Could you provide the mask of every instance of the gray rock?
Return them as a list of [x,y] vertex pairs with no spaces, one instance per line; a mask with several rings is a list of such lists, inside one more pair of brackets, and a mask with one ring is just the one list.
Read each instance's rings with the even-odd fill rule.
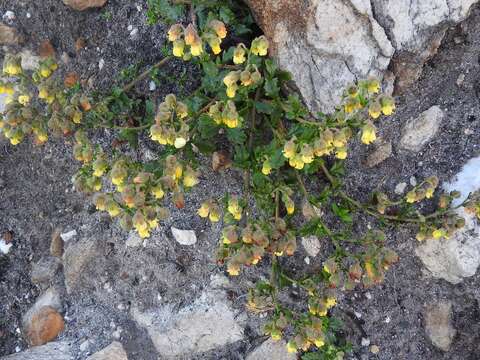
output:
[[38,68],[40,60],[41,60],[39,56],[37,56],[31,51],[27,49],[23,49],[19,54],[21,57],[21,65],[24,70],[27,70],[32,71]]
[[54,257],[44,257],[32,266],[31,279],[33,283],[45,286],[47,285],[53,280],[61,265],[60,261]]
[[366,166],[370,168],[378,165],[387,159],[392,155],[392,146],[391,142],[381,142],[375,147],[374,151],[369,154],[366,160]]
[[174,227],[171,227],[172,235],[173,235],[175,239],[179,244],[188,246],[193,245],[197,242],[197,238],[195,232],[192,230],[181,230]]
[[474,276],[480,264],[480,226],[471,214],[466,214],[462,207],[458,210],[459,216],[465,217],[466,223],[464,228],[456,232],[453,236],[448,239],[435,240],[433,239],[428,240],[416,248],[416,255],[420,258],[424,265],[431,273],[434,277],[444,279],[454,284],[460,283],[466,277]]
[[25,351],[19,353],[6,356],[0,358],[2,360],[74,360],[74,356],[73,356],[71,351],[70,346],[67,342],[50,342],[50,343],[40,346],[33,347]]
[[452,314],[452,303],[449,301],[443,301],[429,306],[428,306],[425,312],[425,330],[427,335],[433,344],[438,348],[444,351],[449,351],[453,339],[457,331],[453,327],[451,322]]
[[88,357],[86,360],[128,360],[127,354],[124,349],[121,343],[114,341],[108,346],[102,350]]
[[137,232],[133,231],[131,231],[128,236],[127,240],[125,244],[128,247],[138,247],[142,245],[143,243],[143,239],[139,236]]
[[407,186],[407,183],[405,182],[401,182],[396,185],[394,190],[395,194],[400,195],[402,195],[404,193]]
[[89,275],[88,269],[95,266],[94,261],[99,255],[99,242],[95,239],[83,239],[75,243],[70,243],[66,248],[63,257],[63,261],[65,281],[67,292],[70,294],[76,289],[84,285],[91,283],[88,279]]
[[[350,83],[369,76],[384,77],[391,63],[396,77],[396,89],[400,91],[417,79],[424,64],[437,50],[448,26],[464,20],[468,15],[470,9],[478,0],[417,0],[409,1],[387,0],[305,0],[301,2],[288,0],[247,0],[264,32],[271,42],[271,50],[278,60],[280,66],[292,73],[293,79],[310,109],[314,111],[320,110],[324,112],[332,111],[340,99],[342,90]],[[390,77],[387,86],[392,83]]]
[[313,257],[317,256],[321,249],[321,245],[319,240],[318,237],[314,236],[310,236],[306,237],[302,237],[301,242],[306,251],[309,256]]
[[289,353],[287,352],[286,341],[274,341],[270,338],[269,338],[247,356],[246,360],[294,360],[297,358],[295,354]]
[[2,23],[0,23],[0,45],[16,45],[22,42],[23,41],[22,37],[18,34],[15,28],[6,25]]
[[107,1],[108,0],[63,0],[63,3],[68,6],[75,10],[79,11],[83,11],[88,9],[91,8],[100,7],[104,6]]
[[33,316],[37,313],[44,307],[50,307],[60,312],[63,310],[62,302],[61,297],[58,291],[54,288],[50,288],[42,294],[36,301],[32,307],[23,315],[22,319],[22,323],[24,327],[30,322]]
[[444,112],[437,106],[432,106],[431,108],[424,112],[416,119],[409,120],[405,125],[402,132],[402,137],[400,141],[400,147],[403,149],[415,152],[419,152],[436,134],[439,129],[441,122],[444,117]]
[[174,312],[172,306],[170,305],[144,312],[140,311],[133,306],[131,313],[138,325],[146,329],[162,359],[173,359],[187,357],[192,357],[192,354],[204,352],[239,341],[244,338],[243,329],[243,319],[235,314],[228,302],[225,291],[211,289],[206,291],[191,305]]

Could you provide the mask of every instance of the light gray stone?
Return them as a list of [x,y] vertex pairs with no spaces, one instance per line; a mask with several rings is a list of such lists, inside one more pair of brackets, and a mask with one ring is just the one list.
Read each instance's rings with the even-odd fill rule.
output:
[[386,75],[386,91],[390,92],[393,81],[387,69],[392,68],[396,78],[395,87],[399,91],[418,79],[424,63],[435,54],[449,25],[455,24],[467,18],[470,8],[479,0],[306,0],[302,1],[280,0],[247,0],[264,32],[271,42],[271,50],[281,67],[291,72],[294,80],[311,111],[331,112],[340,99],[343,89],[352,82],[371,76],[382,78]]
[[473,215],[465,213],[462,207],[458,211],[459,215],[465,218],[466,222],[465,227],[455,233],[448,239],[443,239],[439,240],[431,239],[427,240],[416,248],[416,254],[434,277],[444,279],[449,282],[455,284],[460,283],[466,277],[474,276],[480,264],[480,227]]
[[45,286],[47,285],[53,280],[61,265],[60,261],[54,257],[44,257],[32,266],[31,279],[33,283]]
[[22,42],[22,38],[18,33],[15,28],[6,25],[2,23],[0,23],[0,45],[16,45]]
[[90,275],[88,269],[95,266],[94,261],[99,255],[100,250],[98,241],[95,239],[83,239],[75,243],[68,243],[63,256],[63,263],[66,289],[69,294],[76,289],[82,286],[82,285],[90,283],[89,278]]
[[74,360],[74,356],[73,356],[71,351],[70,346],[67,342],[50,342],[50,343],[40,346],[33,347],[22,352],[10,355],[4,357],[0,357],[1,360]]
[[275,341],[269,338],[247,356],[246,360],[294,360],[297,358],[295,354],[289,353],[287,351],[287,346],[286,342],[282,340],[278,341]]
[[225,291],[210,289],[201,294],[192,305],[183,308],[177,312],[173,311],[173,306],[169,305],[143,312],[133,306],[131,313],[138,325],[145,328],[150,336],[155,347],[162,359],[172,359],[190,357],[194,354],[209,351],[244,339],[243,327],[244,317],[235,315],[226,297]]
[[452,303],[449,301],[442,301],[438,303],[428,306],[425,312],[425,330],[427,335],[433,344],[438,348],[446,352],[449,350],[456,332],[451,323],[452,313]]
[[193,245],[197,242],[197,238],[195,232],[192,230],[183,230],[173,227],[171,228],[172,234],[177,242],[182,245],[188,246]]
[[405,182],[401,182],[396,185],[394,190],[395,194],[400,195],[402,195],[404,193],[407,186],[407,183]]
[[32,71],[38,68],[39,67],[40,57],[35,55],[33,52],[27,49],[23,49],[19,54],[21,57],[21,65],[24,70]]
[[309,236],[307,237],[302,237],[301,241],[302,245],[305,249],[308,255],[312,257],[316,257],[320,251],[321,249],[321,245],[319,240],[317,236]]
[[128,247],[138,247],[142,245],[143,243],[143,239],[139,236],[137,232],[133,231],[132,230],[129,234],[129,235],[125,244]]
[[88,357],[86,360],[128,360],[127,354],[124,349],[120,342],[114,341],[110,345],[98,352]]
[[382,141],[384,142],[379,142],[379,144],[375,146],[374,150],[367,156],[366,162],[366,166],[370,168],[376,166],[380,164],[387,159],[392,155],[392,146],[391,142],[387,141]]
[[433,106],[421,114],[418,118],[409,120],[405,125],[402,132],[402,137],[400,141],[400,147],[405,150],[416,152],[419,152],[427,143],[433,139],[438,131],[444,116],[444,112],[437,106]]

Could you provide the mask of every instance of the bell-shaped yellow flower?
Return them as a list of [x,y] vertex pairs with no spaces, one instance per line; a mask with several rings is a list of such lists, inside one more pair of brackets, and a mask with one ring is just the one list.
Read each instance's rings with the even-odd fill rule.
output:
[[375,129],[374,125],[369,122],[368,122],[363,126],[362,130],[362,134],[361,139],[362,143],[366,144],[370,144],[376,140],[376,132],[375,134],[376,129]]

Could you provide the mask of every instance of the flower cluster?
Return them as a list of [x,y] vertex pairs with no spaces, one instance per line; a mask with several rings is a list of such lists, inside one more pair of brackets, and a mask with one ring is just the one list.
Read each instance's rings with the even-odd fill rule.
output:
[[235,128],[239,127],[242,123],[243,119],[239,115],[236,108],[235,103],[229,100],[225,102],[220,102],[218,101],[211,105],[209,109],[209,114],[216,124],[219,125],[223,124],[230,128]]
[[202,203],[201,207],[197,210],[198,215],[203,218],[207,218],[208,217],[211,222],[217,222],[220,220],[221,212],[219,205],[213,200],[211,199]]
[[238,70],[229,72],[224,78],[223,81],[226,87],[226,93],[229,98],[234,98],[239,87],[242,86],[247,87],[252,85],[256,85],[262,80],[262,76],[258,69],[256,65],[252,64],[248,64],[244,70]]
[[267,223],[250,223],[241,230],[235,225],[231,225],[224,228],[222,235],[222,243],[218,254],[219,261],[223,263],[227,258],[227,272],[231,275],[239,275],[242,264],[248,266],[257,264],[262,258],[266,252],[279,256],[287,255],[292,256],[297,249],[296,238],[293,232],[287,229],[286,223],[281,219],[277,219]]
[[183,57],[184,60],[189,60],[192,56],[197,57],[204,53],[204,41],[208,43],[213,53],[216,55],[221,52],[221,42],[227,36],[227,31],[224,23],[215,19],[210,21],[201,37],[198,33],[193,24],[190,24],[185,28],[180,24],[173,25],[168,32],[168,40],[173,43],[173,55],[177,57]]
[[188,107],[182,102],[177,100],[175,95],[170,94],[165,97],[165,101],[160,104],[155,119],[155,124],[150,127],[150,135],[152,139],[163,145],[172,145],[179,149],[185,146],[189,139],[189,126],[186,121],[188,114]]
[[431,176],[424,181],[406,194],[405,199],[407,203],[412,203],[419,202],[423,200],[432,198],[435,191],[438,186],[439,182],[438,178],[435,176]]

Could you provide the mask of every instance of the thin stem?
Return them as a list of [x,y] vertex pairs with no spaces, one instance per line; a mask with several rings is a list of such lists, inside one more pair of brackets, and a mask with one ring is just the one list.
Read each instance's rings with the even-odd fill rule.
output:
[[143,80],[149,76],[151,71],[154,69],[159,68],[166,64],[168,61],[172,59],[172,56],[168,56],[163,59],[152,66],[137,77],[128,84],[122,88],[123,92],[127,92],[131,90],[137,83]]

